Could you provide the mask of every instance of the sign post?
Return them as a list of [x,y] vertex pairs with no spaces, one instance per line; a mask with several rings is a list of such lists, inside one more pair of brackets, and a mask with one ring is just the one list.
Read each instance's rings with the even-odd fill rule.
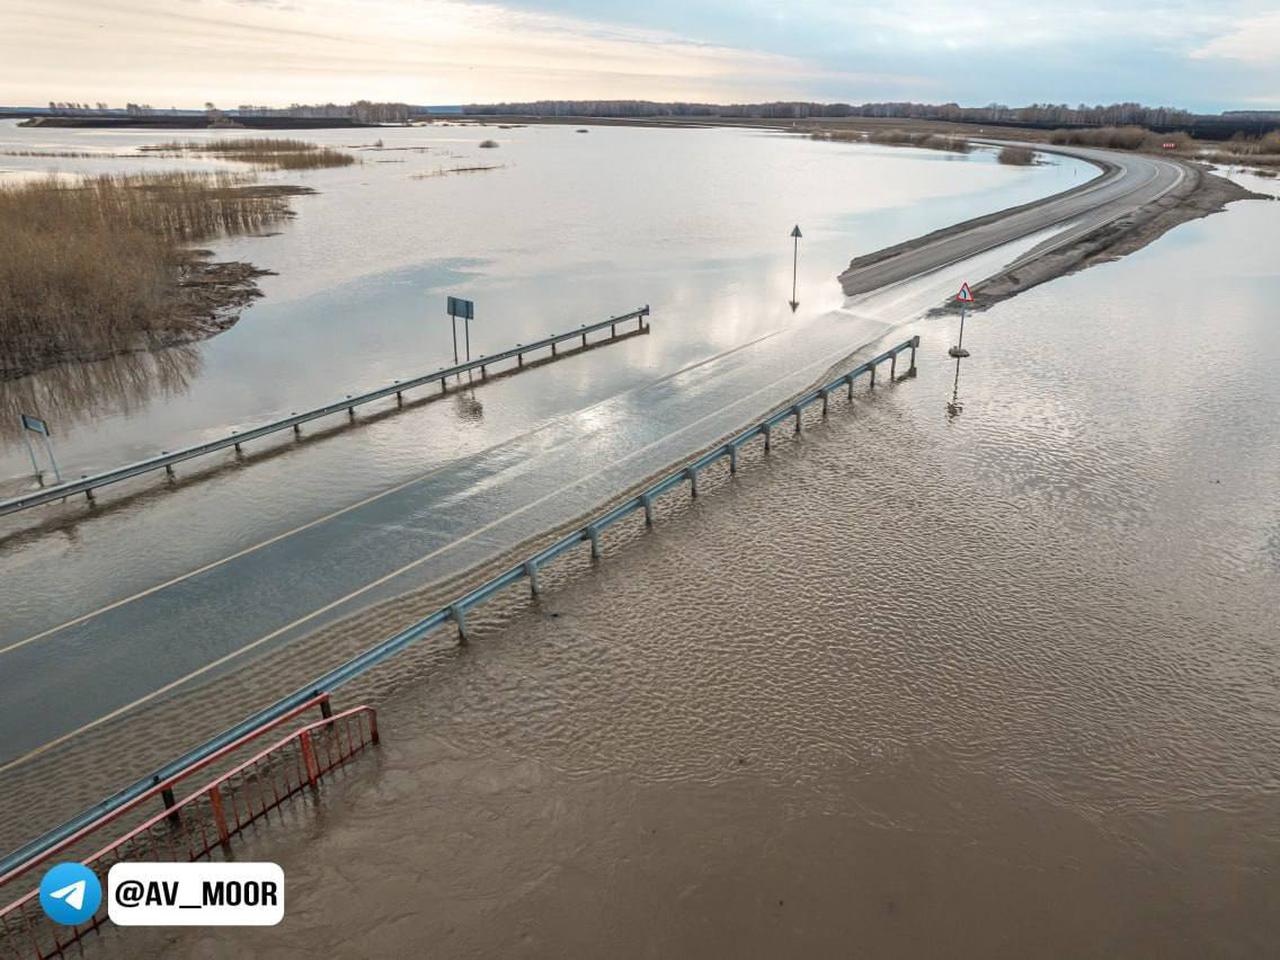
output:
[[958,344],[949,349],[949,355],[955,358],[968,357],[970,353],[963,348],[963,335],[967,306],[975,301],[968,284],[964,282],[956,297],[961,306],[961,320]]
[[459,362],[456,333],[456,320],[461,317],[464,321],[466,358],[470,362],[469,335],[469,322],[474,316],[474,301],[450,296],[447,299],[447,311],[451,317],[453,325],[454,358],[455,364]]
[[801,230],[797,223],[790,235],[793,239],[793,288],[792,297],[789,303],[793,313],[798,309],[797,294],[798,260],[798,241],[802,236]]
[[27,431],[36,433],[42,436],[53,470],[56,482],[60,485],[62,481],[50,440],[50,432],[47,422],[36,416],[25,414],[20,414],[20,419],[24,434],[24,439],[38,480],[42,477],[42,472],[29,439],[26,435]]

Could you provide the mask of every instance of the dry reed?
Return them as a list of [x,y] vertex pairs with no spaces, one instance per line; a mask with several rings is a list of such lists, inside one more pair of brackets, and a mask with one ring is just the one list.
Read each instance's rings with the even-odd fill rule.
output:
[[266,170],[298,170],[345,166],[357,162],[355,157],[343,151],[292,138],[258,137],[239,137],[222,139],[174,141],[145,146],[141,150],[166,156],[205,155],[242,162]]
[[1035,160],[1035,151],[1028,147],[1009,145],[1001,148],[997,156],[998,162],[1002,164],[1026,166],[1034,164]]
[[212,237],[261,230],[291,215],[285,195],[264,193],[229,175],[173,173],[157,175],[101,176],[75,182],[53,178],[0,188],[0,377],[10,377],[64,360],[103,355],[146,344],[155,333],[181,327],[182,279],[197,261],[186,245]]

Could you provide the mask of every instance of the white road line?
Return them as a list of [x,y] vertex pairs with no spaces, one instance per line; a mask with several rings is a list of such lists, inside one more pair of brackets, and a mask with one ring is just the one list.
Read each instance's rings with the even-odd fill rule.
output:
[[[6,654],[160,591],[312,528],[428,479],[447,468],[452,463],[445,463],[427,472],[255,544],[140,591],[0,648],[0,655]],[[577,415],[609,402],[626,393],[649,388],[776,336],[784,327],[715,355],[699,360],[671,373],[600,401],[572,414]],[[532,435],[551,425],[546,423],[510,440],[515,440]]]
[[[779,377],[749,394],[719,408],[603,467],[558,488],[375,580],[179,678],[68,732],[55,738],[0,766],[0,774],[27,762],[57,746],[149,702],[311,620],[482,534],[508,520],[661,445],[727,410],[748,402],[787,379],[799,376],[815,369],[824,369],[836,360],[852,352],[843,348],[838,351]],[[877,335],[870,343],[886,335],[887,330]]]

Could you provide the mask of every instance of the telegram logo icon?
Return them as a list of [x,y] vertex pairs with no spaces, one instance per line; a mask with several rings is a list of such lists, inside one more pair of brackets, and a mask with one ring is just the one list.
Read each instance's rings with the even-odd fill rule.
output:
[[56,865],[46,872],[40,883],[39,898],[42,908],[52,921],[66,925],[78,925],[86,922],[94,916],[101,903],[102,894],[101,883],[94,872],[80,863],[67,862]]

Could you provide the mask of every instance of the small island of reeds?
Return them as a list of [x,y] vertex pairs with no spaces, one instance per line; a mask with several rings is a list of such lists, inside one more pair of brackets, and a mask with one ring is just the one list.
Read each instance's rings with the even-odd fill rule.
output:
[[0,188],[0,379],[12,379],[61,362],[99,358],[123,352],[197,340],[227,328],[238,318],[238,311],[258,294],[255,278],[264,273],[245,263],[215,263],[193,245],[216,237],[264,231],[292,216],[287,197],[309,190],[279,185],[256,185],[247,177],[228,174],[169,173],[165,174],[97,176],[84,179],[49,178]]
[[270,137],[236,137],[201,140],[172,141],[140,147],[143,152],[163,156],[209,156],[241,162],[262,170],[301,170],[345,166],[358,162],[355,157],[344,151],[297,139]]

